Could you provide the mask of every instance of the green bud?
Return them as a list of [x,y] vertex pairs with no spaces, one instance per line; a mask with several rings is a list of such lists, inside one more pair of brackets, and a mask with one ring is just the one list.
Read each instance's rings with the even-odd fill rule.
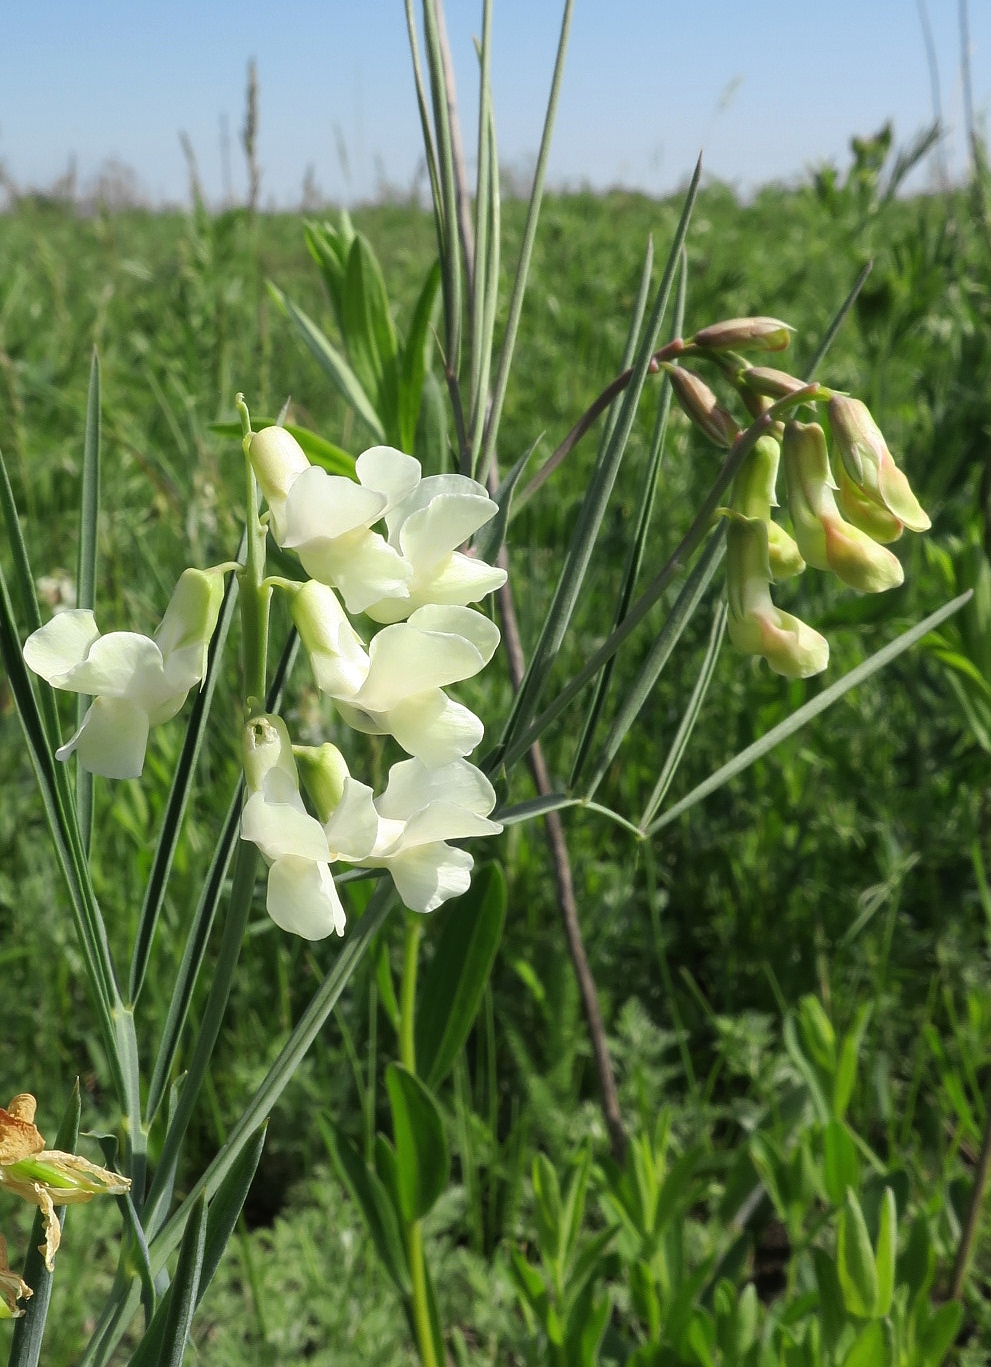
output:
[[[786,372],[769,367],[754,366],[741,369],[736,376],[737,381],[752,393],[769,398],[776,401],[808,388],[808,383]],[[819,386],[809,397],[809,402],[819,399],[828,399],[832,391]]]
[[287,496],[294,480],[311,465],[300,445],[288,431],[278,426],[271,426],[252,434],[247,441],[246,453],[256,479],[269,508],[273,534],[277,543],[281,544],[284,533],[283,521]]
[[187,688],[202,680],[206,672],[208,648],[216,627],[223,598],[225,566],[202,570],[190,567],[181,574],[155,637],[169,676],[180,685],[183,677],[188,677]]
[[343,793],[345,780],[350,776],[348,767],[340,750],[329,742],[317,747],[296,745],[292,748],[303,784],[321,823],[325,823],[339,804]]
[[250,793],[263,791],[270,775],[278,775],[277,783],[284,788],[288,782],[293,790],[298,789],[298,779],[291,741],[285,720],[273,714],[258,714],[250,719],[244,729],[242,739],[243,761],[246,785]]
[[863,498],[876,504],[913,531],[926,531],[931,525],[930,520],[916,498],[904,473],[897,467],[882,435],[866,406],[861,401],[842,395],[835,395],[830,399],[828,411],[833,437],[851,481],[856,486]]

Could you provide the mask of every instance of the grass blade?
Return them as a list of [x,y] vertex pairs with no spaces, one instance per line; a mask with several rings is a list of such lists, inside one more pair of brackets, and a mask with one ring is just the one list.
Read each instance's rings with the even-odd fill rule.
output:
[[540,213],[546,169],[564,66],[574,0],[566,0],[564,8],[553,77],[524,229],[522,242],[492,396],[481,447],[474,474],[484,484],[493,458],[510,371]]
[[724,600],[717,606],[706,652],[692,693],[644,813],[639,823],[639,828],[644,829],[653,818],[660,806],[677,771],[698,717],[715,669],[725,633],[728,616],[728,605]]
[[651,836],[774,749],[777,745],[830,706],[846,693],[879,671],[961,608],[972,595],[968,590],[898,637],[791,715],[723,766],[646,828],[645,835]]
[[307,347],[321,368],[369,429],[377,442],[385,441],[385,432],[373,405],[357,377],[344,358],[306,313],[301,310],[272,282],[268,282],[269,291],[288,318],[297,334]]
[[627,733],[647,700],[682,633],[694,614],[716,571],[725,552],[725,529],[721,526],[715,529],[708,545],[696,563],[618,712],[596,763],[588,788],[587,797],[593,796]]

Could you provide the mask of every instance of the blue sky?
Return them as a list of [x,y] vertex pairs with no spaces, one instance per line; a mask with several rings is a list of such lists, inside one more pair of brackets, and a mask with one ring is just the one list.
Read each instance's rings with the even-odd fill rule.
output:
[[[184,199],[187,180],[178,134],[184,129],[195,147],[206,193],[216,201],[224,194],[223,123],[229,131],[231,189],[242,195],[246,177],[239,141],[247,62],[254,56],[260,79],[262,201],[298,205],[307,168],[324,195],[346,201],[369,197],[382,180],[402,191],[415,180],[421,150],[401,0],[160,0],[139,5],[121,0],[24,0],[6,6],[0,64],[0,163],[17,186],[50,185],[74,157],[82,190],[110,159],[130,165],[151,201]],[[753,0],[749,5],[711,0],[577,0],[550,172],[554,184],[628,185],[663,194],[684,182],[701,147],[708,173],[747,189],[770,179],[792,180],[824,159],[847,165],[849,136],[870,133],[891,117],[903,142],[932,117],[931,87],[917,0]],[[502,163],[524,169],[536,151],[560,19],[558,0],[495,0],[493,80]],[[963,166],[964,133],[957,0],[926,0],[937,56],[950,166]],[[480,28],[480,2],[447,0],[447,18],[470,148],[475,69],[472,37]],[[991,106],[991,4],[972,0],[970,17],[974,102],[980,118]]]

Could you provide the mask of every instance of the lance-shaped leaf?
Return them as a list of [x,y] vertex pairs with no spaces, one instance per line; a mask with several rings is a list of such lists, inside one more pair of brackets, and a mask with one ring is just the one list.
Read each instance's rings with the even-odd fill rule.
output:
[[416,1060],[427,1087],[437,1087],[447,1075],[464,1045],[476,1015],[494,960],[504,925],[507,897],[505,878],[499,864],[490,864],[477,873],[468,892],[451,904],[428,971],[423,982],[416,1020]]
[[449,1172],[449,1154],[441,1116],[433,1096],[419,1079],[400,1065],[393,1063],[386,1069],[386,1083],[393,1123],[397,1163],[397,1176],[402,1218],[407,1224],[421,1219],[430,1211],[446,1186]]

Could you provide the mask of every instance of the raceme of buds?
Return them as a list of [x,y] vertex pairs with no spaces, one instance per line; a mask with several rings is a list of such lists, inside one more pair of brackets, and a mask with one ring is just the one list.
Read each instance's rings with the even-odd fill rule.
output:
[[788,347],[793,329],[787,324],[778,319],[757,316],[725,320],[709,326],[696,333],[692,341],[698,346],[713,350],[752,350],[770,352],[782,350]]
[[739,434],[739,429],[731,414],[719,404],[715,394],[696,373],[680,366],[666,365],[665,369],[669,377],[674,394],[684,412],[713,442],[722,447],[729,448]]
[[911,530],[919,532],[929,529],[931,522],[912,491],[907,478],[894,462],[883,437],[866,406],[861,401],[841,395],[834,395],[829,401],[828,412],[833,438],[850,479],[864,500],[874,503]]
[[75,735],[55,753],[60,761],[76,751],[83,769],[110,778],[138,777],[142,770],[150,727],[171,719],[181,707],[190,688],[204,677],[209,642],[215,629],[223,593],[223,568],[184,571],[154,639],[132,632],[99,633],[92,610],[75,608],[58,614],[29,637],[22,651],[29,667],[56,688],[92,696],[94,700]]
[[21,1094],[13,1098],[6,1109],[0,1107],[0,1186],[41,1209],[46,1240],[39,1250],[44,1254],[47,1269],[52,1272],[54,1256],[60,1244],[61,1230],[54,1204],[61,1205],[89,1202],[95,1194],[123,1195],[131,1188],[129,1180],[73,1154],[45,1150],[43,1138],[33,1123],[36,1110],[36,1099],[29,1094]]
[[762,656],[774,672],[790,678],[807,678],[827,668],[829,656],[828,642],[820,634],[792,615],[777,608],[770,597],[771,571],[768,554],[767,524],[761,518],[748,518],[730,511],[727,533],[727,589],[729,609],[728,630],[732,643],[744,653]]
[[816,568],[832,570],[844,583],[862,592],[881,592],[903,582],[903,569],[895,556],[841,516],[834,496],[824,431],[818,424],[791,421],[786,424],[782,448],[782,460],[787,490],[789,510],[799,550],[808,564]]

